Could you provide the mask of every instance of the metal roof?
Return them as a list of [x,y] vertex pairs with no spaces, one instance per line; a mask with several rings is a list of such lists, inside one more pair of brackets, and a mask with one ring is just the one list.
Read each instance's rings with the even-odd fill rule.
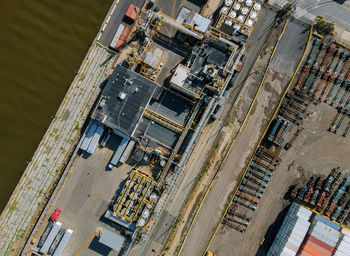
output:
[[120,235],[106,229],[105,229],[102,235],[99,240],[99,242],[103,244],[116,251],[120,251],[121,247],[122,248],[125,238]]

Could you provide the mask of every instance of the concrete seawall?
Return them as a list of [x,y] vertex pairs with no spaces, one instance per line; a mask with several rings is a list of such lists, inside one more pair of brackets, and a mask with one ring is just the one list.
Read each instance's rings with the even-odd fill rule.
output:
[[[95,38],[81,66],[49,127],[39,145],[31,161],[28,165],[23,174],[10,199],[0,217],[0,255],[18,255],[20,250],[33,226],[50,194],[50,190],[61,172],[79,137],[81,129],[88,115],[90,110],[100,91],[100,85],[106,79],[111,68],[115,57],[111,57],[111,54],[104,48],[98,45]],[[109,12],[101,27],[104,28],[110,14],[115,8],[119,1],[118,0],[113,3]],[[102,31],[98,31],[99,36]]]

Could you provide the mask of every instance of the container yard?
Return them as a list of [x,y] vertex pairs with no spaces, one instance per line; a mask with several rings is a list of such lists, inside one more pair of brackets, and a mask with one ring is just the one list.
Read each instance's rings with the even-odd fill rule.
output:
[[316,255],[323,255],[327,256],[336,255],[348,255],[350,246],[350,230],[346,229],[307,209],[295,203],[292,203],[274,240],[270,249],[267,254],[268,256],[281,255],[299,255],[303,256]]
[[[237,231],[237,239],[248,239],[250,244],[254,241],[262,241],[258,251],[266,254],[269,250],[269,255],[285,255],[273,250],[275,242],[272,242],[277,233],[276,230],[280,225],[281,216],[276,214],[288,205],[288,200],[294,200],[313,210],[329,222],[344,227],[348,224],[348,210],[349,182],[347,170],[350,164],[347,154],[350,153],[347,146],[348,108],[348,103],[347,79],[350,73],[349,69],[348,50],[334,43],[332,38],[323,39],[313,36],[308,51],[289,91],[268,128],[262,141],[248,165],[244,176],[231,205],[224,217],[222,231],[217,235],[221,237],[231,229]],[[315,255],[307,244],[306,239],[304,243],[290,245],[295,254],[299,251],[300,255]],[[214,239],[214,245],[208,249],[217,254],[224,250],[218,248]],[[248,244],[240,246],[238,250],[242,253],[250,248]],[[304,228],[305,234],[312,220]],[[231,216],[242,216],[238,221]]]

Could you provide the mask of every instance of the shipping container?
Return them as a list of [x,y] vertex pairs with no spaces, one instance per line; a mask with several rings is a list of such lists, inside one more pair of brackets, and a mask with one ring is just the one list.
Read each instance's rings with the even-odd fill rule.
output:
[[349,237],[348,239],[350,239],[350,229],[346,228],[342,228],[341,232],[345,235]]
[[104,131],[104,127],[99,125],[96,130],[90,143],[87,150],[87,153],[92,154],[93,154],[98,145],[98,143]]
[[[350,236],[346,235],[344,235],[343,239],[341,239],[347,242],[350,243]],[[342,233],[346,234],[344,232]]]
[[65,233],[59,244],[56,249],[53,255],[54,256],[61,256],[68,242],[72,235],[73,231],[70,229],[68,229]]
[[48,236],[40,250],[41,253],[48,253],[48,251],[52,243],[59,231],[62,225],[62,223],[60,222],[56,222],[53,226]]
[[118,160],[122,163],[126,163],[125,162],[129,157],[133,148],[134,148],[135,142],[136,141],[130,140],[120,159]]
[[130,4],[126,12],[125,16],[133,21],[135,21],[137,17],[136,14],[135,9],[136,7],[137,13],[140,13],[140,8],[139,8],[136,6],[132,4]]
[[303,249],[300,253],[300,254],[297,255],[304,256],[316,256],[304,250]]
[[95,134],[97,127],[97,125],[95,121],[93,120],[91,120],[87,128],[84,136],[83,141],[80,147],[81,150],[85,151],[87,150],[90,143],[92,139],[94,134]]
[[308,241],[306,245],[312,248],[313,248],[321,253],[326,256],[331,256],[334,249],[330,250],[327,250],[326,248],[319,245],[311,241]]
[[335,248],[322,241],[318,239],[313,236],[309,236],[307,240],[309,241],[313,241],[311,242],[315,243],[320,246],[327,249],[329,251],[333,250]]
[[309,253],[314,256],[326,256],[324,255],[315,249],[311,247],[306,245],[303,249],[303,250],[308,252]]
[[320,215],[316,215],[315,218],[319,221],[338,231],[342,228],[341,227],[335,223],[325,218]]
[[124,44],[130,31],[130,29],[122,24],[120,24],[114,37],[110,45],[110,47],[116,50],[119,50]]

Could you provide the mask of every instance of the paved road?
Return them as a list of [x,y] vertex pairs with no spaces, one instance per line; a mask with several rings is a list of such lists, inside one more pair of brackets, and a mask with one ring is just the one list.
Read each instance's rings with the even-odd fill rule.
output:
[[[296,6],[296,10],[294,14],[295,17],[304,20],[308,21],[313,20],[316,16],[320,15],[325,17],[329,21],[336,24],[336,25],[349,32],[350,32],[350,1],[346,0],[343,1],[341,0],[334,1],[330,0],[299,0]],[[294,0],[283,0],[285,1],[277,0],[273,0],[269,3],[276,6],[281,7],[288,2],[294,2]]]
[[98,42],[107,47],[109,46],[117,30],[119,25],[124,21],[124,16],[130,4],[134,4],[140,8],[142,8],[145,2],[145,0],[130,0],[126,1],[124,0],[120,0],[118,4],[110,18]]

